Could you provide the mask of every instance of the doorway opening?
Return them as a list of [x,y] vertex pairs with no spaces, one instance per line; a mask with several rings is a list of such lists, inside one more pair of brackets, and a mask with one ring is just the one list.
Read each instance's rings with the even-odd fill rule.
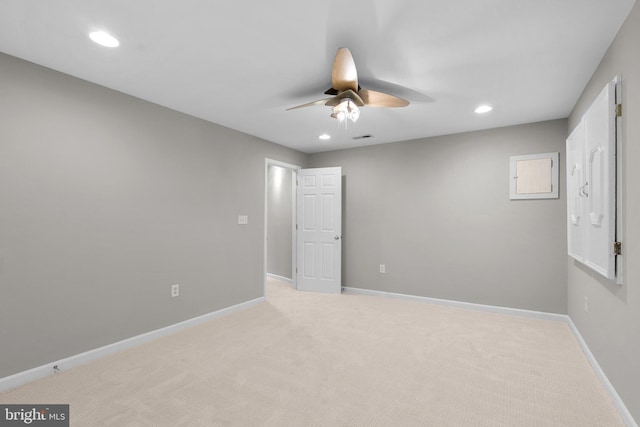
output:
[[297,289],[296,266],[296,214],[297,210],[296,197],[296,182],[299,166],[267,158],[265,162],[264,238],[263,292],[266,296],[266,289],[267,277],[272,277],[289,283],[293,289]]

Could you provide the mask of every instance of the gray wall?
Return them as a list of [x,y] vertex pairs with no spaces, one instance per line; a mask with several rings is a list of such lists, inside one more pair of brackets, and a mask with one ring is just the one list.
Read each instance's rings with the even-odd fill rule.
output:
[[[624,284],[620,286],[613,284],[568,258],[568,312],[594,355],[636,420],[640,422],[640,192],[637,187],[640,180],[640,170],[635,163],[640,161],[640,63],[638,48],[640,41],[640,5],[636,4],[603,59],[569,118],[569,131],[575,127],[585,111],[605,85],[618,74],[622,75],[623,112],[622,125],[622,204],[623,233],[621,237],[624,259]],[[584,296],[589,298],[589,312],[584,311]]]
[[[343,284],[351,287],[566,314],[566,202],[563,190],[559,199],[509,201],[509,156],[548,152],[560,152],[560,176],[564,173],[564,143],[566,136],[566,119],[347,150],[314,154],[309,157],[312,167],[342,166],[344,178]],[[386,264],[387,274],[378,273],[380,263]]]
[[293,201],[292,188],[292,170],[269,164],[268,171],[268,191],[267,214],[268,221],[267,230],[267,272],[276,275],[291,279],[292,273],[292,205]]
[[[8,375],[263,295],[264,157],[302,165],[307,161],[304,154],[43,68],[0,53],[0,344],[0,377]],[[170,299],[170,284],[181,284],[181,297]],[[249,225],[238,226],[237,215],[249,215]]]
[[[306,166],[343,166],[345,189],[343,283],[348,286],[561,313],[568,312],[608,376],[636,419],[640,419],[640,287],[640,195],[633,185],[640,177],[635,161],[640,155],[640,60],[636,52],[640,33],[640,9],[635,6],[567,122],[560,120],[308,156],[223,127],[200,120],[1,54],[0,62],[0,364],[2,377],[262,295],[264,157]],[[602,87],[618,73],[623,75],[624,110],[623,131],[623,246],[625,261],[625,284],[619,288],[566,257],[564,174],[564,139]],[[559,150],[561,154],[561,198],[557,200],[508,201],[508,156]],[[168,286],[181,283],[181,297],[171,300]],[[249,215],[248,226],[237,226],[239,214]],[[388,274],[378,274],[378,264],[386,263]],[[589,313],[583,311],[583,296],[589,297]]]

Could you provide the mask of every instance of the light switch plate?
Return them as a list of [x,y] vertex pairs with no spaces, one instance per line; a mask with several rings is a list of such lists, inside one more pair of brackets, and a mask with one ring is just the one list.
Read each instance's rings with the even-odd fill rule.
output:
[[248,216],[244,215],[240,215],[239,217],[238,215],[238,224],[240,225],[244,225],[248,224]]

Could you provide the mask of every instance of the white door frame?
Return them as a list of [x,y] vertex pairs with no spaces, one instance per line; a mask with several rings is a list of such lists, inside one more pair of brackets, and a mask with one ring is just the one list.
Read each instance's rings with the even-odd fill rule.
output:
[[292,200],[292,240],[291,244],[292,250],[292,287],[297,290],[297,276],[296,272],[297,262],[297,235],[296,231],[297,209],[296,187],[297,173],[302,167],[273,159],[265,158],[264,177],[264,228],[263,251],[263,296],[266,295],[267,269],[267,243],[268,209],[268,166],[277,166],[291,170],[293,174],[291,194]]

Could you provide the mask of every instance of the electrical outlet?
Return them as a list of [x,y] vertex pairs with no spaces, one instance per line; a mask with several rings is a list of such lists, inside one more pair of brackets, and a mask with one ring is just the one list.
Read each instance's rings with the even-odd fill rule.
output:
[[586,295],[584,298],[584,311],[587,312],[589,311],[588,301],[588,297]]
[[246,215],[242,215],[238,216],[238,224],[241,225],[247,225],[248,223],[248,216]]
[[379,272],[383,274],[386,273],[386,268],[385,264],[380,264],[379,268]]
[[178,297],[179,295],[179,284],[175,284],[171,286],[171,297]]

